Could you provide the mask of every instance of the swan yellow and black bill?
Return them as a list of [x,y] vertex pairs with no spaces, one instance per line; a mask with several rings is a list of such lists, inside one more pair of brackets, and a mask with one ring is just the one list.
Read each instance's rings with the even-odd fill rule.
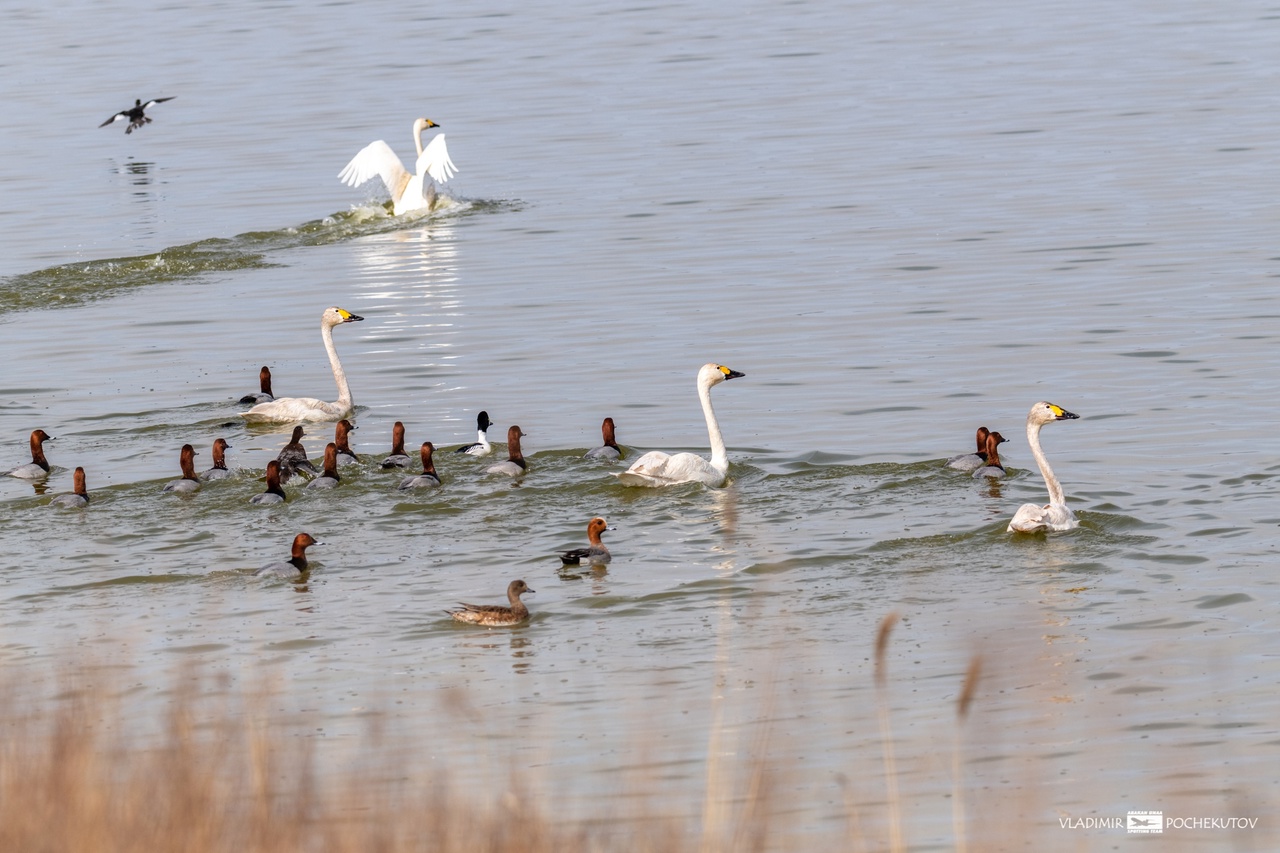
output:
[[344,322],[362,321],[364,317],[349,312],[344,309],[338,308],[337,310],[339,314]]
[[717,365],[718,368],[724,376],[726,380],[745,376],[745,374],[731,369],[722,365]]
[[1057,419],[1078,419],[1079,416],[1062,408],[1054,404],[1050,403],[1049,406],[1053,412]]

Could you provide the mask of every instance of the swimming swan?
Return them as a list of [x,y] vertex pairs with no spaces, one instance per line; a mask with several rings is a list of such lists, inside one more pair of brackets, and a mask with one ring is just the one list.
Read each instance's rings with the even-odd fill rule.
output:
[[1059,420],[1078,419],[1079,416],[1050,403],[1042,401],[1033,405],[1027,419],[1027,437],[1032,453],[1038,464],[1048,489],[1050,501],[1047,505],[1025,504],[1018,509],[1008,526],[1007,532],[1067,531],[1078,527],[1078,521],[1070,508],[1066,506],[1063,490],[1049,465],[1039,443],[1039,433],[1043,425]]
[[713,487],[719,487],[725,483],[729,463],[723,438],[711,403],[710,390],[716,384],[746,375],[721,365],[709,362],[699,370],[697,382],[698,394],[707,424],[712,454],[710,461],[698,455],[686,452],[670,455],[661,451],[650,451],[635,461],[627,471],[615,474],[626,485],[657,487],[687,482],[700,482]]
[[424,193],[424,175],[441,184],[446,183],[457,171],[448,154],[444,134],[437,134],[424,150],[421,138],[422,130],[440,126],[424,117],[415,120],[412,131],[417,151],[415,172],[412,176],[407,172],[399,158],[385,141],[379,140],[371,143],[355,155],[337,176],[349,186],[357,187],[377,175],[381,178],[392,198],[394,215],[433,207],[435,199],[434,185]]
[[337,307],[329,307],[322,315],[321,332],[339,394],[339,399],[333,403],[311,398],[281,398],[259,404],[240,414],[248,423],[292,423],[300,421],[337,421],[351,414],[353,407],[352,395],[344,372],[333,343],[332,330],[337,325],[364,320],[364,318]]

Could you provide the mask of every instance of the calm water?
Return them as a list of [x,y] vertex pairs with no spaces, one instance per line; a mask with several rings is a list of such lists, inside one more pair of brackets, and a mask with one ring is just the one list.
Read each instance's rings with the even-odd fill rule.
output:
[[[950,845],[954,700],[971,655],[983,653],[987,671],[960,745],[975,833],[988,844],[1067,850],[1122,842],[1123,830],[1063,830],[1060,819],[1162,808],[1166,815],[1263,817],[1257,831],[1182,831],[1181,838],[1258,850],[1274,845],[1278,754],[1275,581],[1278,534],[1276,165],[1278,7],[1255,3],[1023,4],[526,4],[411,13],[401,4],[135,6],[71,3],[15,10],[4,38],[0,92],[12,121],[0,144],[1,468],[24,463],[30,429],[56,434],[47,489],[0,481],[4,663],[53,695],[62,665],[130,666],[141,711],[159,710],[174,666],[197,663],[237,688],[265,670],[281,675],[304,732],[338,748],[381,713],[431,745],[439,766],[486,798],[516,766],[568,817],[602,817],[637,800],[696,818],[751,758],[779,773],[777,844],[796,848],[857,835],[883,845],[886,792],[870,660],[877,623],[896,610],[889,699],[910,843]],[[246,503],[288,432],[242,427],[236,402],[268,363],[282,395],[334,396],[316,325],[331,303],[366,317],[334,333],[358,404],[355,465],[338,491],[263,510]],[[626,489],[582,455],[609,414],[629,449],[706,449],[692,377],[710,359],[747,374],[713,392],[734,465],[729,488]],[[460,170],[441,212],[395,221],[376,187],[343,187],[335,174],[366,142],[383,137],[404,157],[417,115],[439,122]],[[405,497],[377,467],[402,419],[410,447],[470,442],[478,410],[524,428],[531,473],[519,484],[484,476],[485,461],[437,454],[444,489]],[[1050,399],[1082,417],[1046,428],[1043,441],[1083,526],[1068,535],[1011,538],[1003,529],[1019,503],[1044,499],[1021,425],[1035,400]],[[441,614],[456,600],[497,600],[515,576],[537,589],[528,626],[505,632],[469,631]],[[227,437],[237,475],[188,499],[160,492],[189,441],[203,469],[214,437]],[[941,458],[968,450],[977,424],[1003,431],[1011,480],[990,486],[940,468]],[[560,573],[555,551],[584,543],[586,520],[601,513],[615,526],[609,570]],[[247,571],[283,556],[302,529],[322,540],[308,584],[261,583]],[[95,125],[136,98],[169,97],[134,134]],[[46,506],[84,465],[94,502],[81,513]],[[459,722],[440,708],[461,687],[477,714]],[[305,442],[318,458],[332,428],[316,425]]]

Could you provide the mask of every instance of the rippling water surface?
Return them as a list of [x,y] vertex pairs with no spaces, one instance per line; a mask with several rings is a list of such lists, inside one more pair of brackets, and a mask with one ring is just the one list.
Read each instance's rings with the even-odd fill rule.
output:
[[[440,764],[477,792],[506,782],[508,762],[557,793],[557,813],[592,818],[635,797],[665,813],[696,817],[733,760],[762,760],[779,774],[777,844],[794,848],[856,835],[883,845],[887,786],[870,664],[879,619],[900,613],[889,650],[888,701],[910,843],[950,845],[953,750],[990,849],[1022,840],[1047,850],[1118,842],[1120,831],[1062,829],[1060,818],[1163,808],[1166,814],[1263,816],[1275,802],[1276,729],[1277,381],[1275,9],[1262,4],[1003,5],[819,4],[474,7],[436,12],[383,4],[261,7],[235,2],[199,6],[30,5],[13,14],[0,89],[12,120],[0,157],[1,468],[24,463],[30,429],[53,433],[48,483],[0,482],[4,661],[39,685],[69,661],[136,668],[147,684],[186,663],[241,679],[266,664],[287,678],[289,710],[305,712],[314,737],[343,743],[374,709],[436,743]],[[334,332],[357,401],[356,451],[339,489],[264,509],[247,504],[289,429],[247,429],[235,413],[266,363],[281,395],[334,396],[316,326],[331,303],[365,317]],[[620,466],[580,459],[610,415],[631,458],[650,448],[706,450],[692,378],[711,359],[747,374],[713,392],[733,464],[728,488],[624,489],[610,474]],[[378,188],[341,186],[336,172],[375,137],[411,154],[409,125],[421,114],[440,122],[460,171],[437,212],[393,219]],[[487,461],[438,452],[442,490],[404,495],[378,466],[400,419],[410,442],[449,448],[472,440],[479,410],[525,430],[530,473],[519,482],[485,475]],[[1082,527],[1045,538],[1004,532],[1018,504],[1045,498],[1021,425],[1038,398],[1081,414],[1042,435]],[[454,624],[442,612],[457,600],[497,600],[516,576],[536,589],[527,626],[489,633]],[[1009,479],[989,485],[942,468],[982,423],[1004,433]],[[188,441],[204,469],[215,437],[228,438],[234,476],[188,497],[161,493]],[[554,552],[584,543],[586,520],[599,513],[613,524],[609,569],[561,571]],[[249,571],[282,556],[302,529],[321,539],[307,583],[260,582]],[[139,132],[95,125],[134,98],[168,97]],[[975,653],[985,669],[970,718],[958,732],[953,703]],[[47,506],[82,464],[94,499],[84,512]],[[1258,850],[1275,840],[1273,827],[1183,835]],[[459,687],[479,714],[460,725],[439,707]],[[318,459],[332,427],[314,425],[304,441]]]

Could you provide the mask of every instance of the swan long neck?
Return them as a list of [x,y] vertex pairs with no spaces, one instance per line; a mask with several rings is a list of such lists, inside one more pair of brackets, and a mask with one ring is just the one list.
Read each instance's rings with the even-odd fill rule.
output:
[[727,471],[729,464],[725,444],[712,404],[710,394],[710,386],[700,382],[698,386],[698,392],[708,429],[711,454],[710,464],[722,473]]
[[415,122],[413,130],[415,143],[418,157],[420,158],[424,150],[421,137],[423,128],[421,124],[417,122]]
[[1061,485],[1054,474],[1040,445],[1039,436],[1042,424],[1034,421],[1028,421],[1027,428],[1027,439],[1033,455],[1039,467],[1048,489],[1050,504],[1065,505],[1065,497]]
[[352,407],[352,397],[348,382],[333,341],[332,328],[328,323],[322,323],[322,338],[327,352],[339,395],[337,404],[348,409]]

